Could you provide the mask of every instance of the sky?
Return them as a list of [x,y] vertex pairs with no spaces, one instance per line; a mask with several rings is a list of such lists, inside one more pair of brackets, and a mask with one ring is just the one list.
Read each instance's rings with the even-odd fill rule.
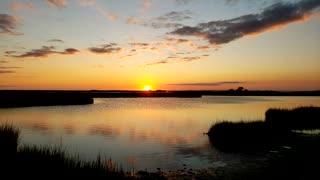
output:
[[0,89],[83,90],[141,90],[148,85],[153,89],[172,90],[214,90],[235,89],[241,86],[251,90],[320,90],[320,0],[315,0],[0,0]]

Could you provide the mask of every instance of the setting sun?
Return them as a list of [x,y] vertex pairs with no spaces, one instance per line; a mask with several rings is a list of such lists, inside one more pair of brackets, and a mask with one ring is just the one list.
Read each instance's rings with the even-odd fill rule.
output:
[[152,87],[148,85],[144,86],[143,90],[145,91],[149,91],[152,90]]

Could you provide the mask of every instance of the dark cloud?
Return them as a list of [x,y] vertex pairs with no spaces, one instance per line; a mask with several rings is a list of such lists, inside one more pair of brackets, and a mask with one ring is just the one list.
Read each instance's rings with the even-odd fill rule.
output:
[[9,61],[4,60],[0,60],[0,63],[8,63]]
[[8,55],[16,54],[18,52],[16,51],[5,51],[5,54]]
[[150,44],[146,43],[135,42],[133,43],[129,43],[130,45],[135,46],[147,46]]
[[49,5],[55,6],[61,8],[61,7],[65,7],[67,3],[66,4],[66,0],[46,0]]
[[281,27],[290,23],[303,20],[309,18],[312,13],[316,9],[320,6],[320,0],[304,0],[296,3],[286,3],[282,2],[274,4],[264,9],[261,13],[257,14],[250,14],[242,16],[233,19],[218,21],[213,21],[199,24],[193,27],[189,26],[185,26],[177,29],[169,33],[169,34],[185,36],[196,36],[201,37],[208,40],[212,44],[225,44],[245,36],[250,35],[261,33],[269,30]]
[[146,64],[146,66],[150,66],[157,65],[170,63],[166,60],[162,60],[160,61]]
[[153,22],[149,23],[145,23],[144,26],[149,27],[151,27],[155,29],[166,28],[178,28],[183,26],[184,25],[179,23],[163,22]]
[[0,74],[14,73],[16,73],[16,71],[6,70],[0,70]]
[[21,58],[32,57],[47,57],[48,55],[55,54],[59,54],[66,55],[73,54],[79,52],[77,49],[72,48],[68,48],[61,52],[62,51],[54,51],[55,47],[53,46],[42,46],[42,48],[38,49],[34,49],[28,52],[18,55],[11,55],[11,57]]
[[236,81],[223,81],[221,82],[205,83],[185,83],[169,84],[165,84],[167,85],[182,86],[218,86],[226,84],[242,84],[246,82]]
[[14,31],[15,29],[18,25],[19,24],[16,17],[8,14],[0,14],[0,34],[5,34],[16,35],[20,35],[22,34]]
[[190,10],[186,10],[182,11],[173,11],[166,14],[162,16],[157,17],[156,20],[163,21],[181,21],[189,19],[191,19],[193,14]]
[[64,41],[60,39],[51,39],[47,41],[49,42],[53,42],[64,43]]
[[186,39],[172,38],[164,38],[168,41],[169,41],[177,43],[190,43],[193,41]]
[[60,52],[60,54],[74,54],[78,52],[80,52],[76,49],[72,48],[68,48],[63,51],[65,52]]
[[110,43],[108,44],[102,45],[98,47],[90,47],[89,50],[90,52],[98,54],[115,54],[119,53],[122,49],[123,48],[115,47],[114,46],[118,45],[114,43]]

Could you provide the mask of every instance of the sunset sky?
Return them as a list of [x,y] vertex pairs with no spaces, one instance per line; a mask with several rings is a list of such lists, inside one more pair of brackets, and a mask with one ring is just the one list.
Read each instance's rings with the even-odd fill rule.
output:
[[0,89],[34,89],[129,90],[142,90],[147,84],[154,89],[180,90],[211,89],[215,90],[235,88],[242,86],[249,89],[286,90],[320,90],[320,0],[155,0],[0,0]]

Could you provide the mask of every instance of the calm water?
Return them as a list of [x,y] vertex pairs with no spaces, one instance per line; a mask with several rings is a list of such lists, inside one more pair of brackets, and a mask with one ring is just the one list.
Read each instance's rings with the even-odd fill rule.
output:
[[248,120],[263,120],[265,111],[270,107],[285,108],[314,105],[320,107],[320,97],[232,97],[212,96],[200,98],[141,98],[95,99],[94,105],[72,106],[34,107],[24,108],[0,109],[0,123],[9,122],[21,128],[22,132],[22,143],[29,144],[56,146],[63,145],[71,154],[78,154],[82,158],[88,160],[95,159],[99,153],[106,157],[110,157],[115,161],[122,164],[124,169],[145,170],[143,169],[153,170],[157,168],[168,169],[175,169],[182,168],[184,163],[189,168],[196,168],[225,166],[239,164],[249,158],[234,154],[224,154],[211,147],[207,136],[203,135],[214,122],[225,120],[233,121]]

